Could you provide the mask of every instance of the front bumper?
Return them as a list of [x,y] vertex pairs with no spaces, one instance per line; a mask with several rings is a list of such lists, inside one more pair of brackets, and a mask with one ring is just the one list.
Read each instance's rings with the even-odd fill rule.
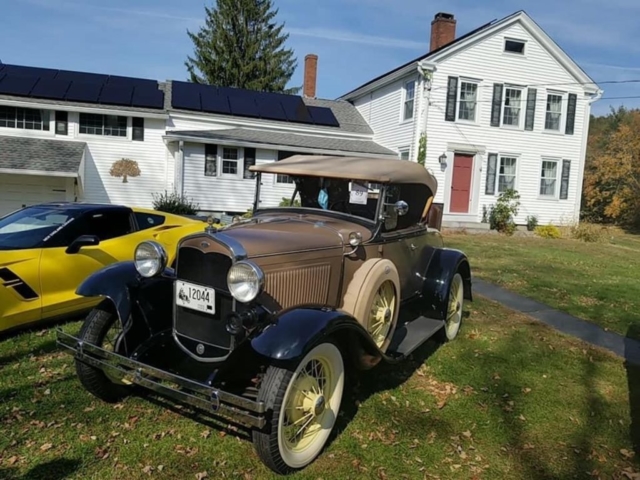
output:
[[[67,349],[78,360],[114,375],[121,377],[124,383],[135,384],[148,389],[164,397],[180,403],[185,404],[216,415],[246,427],[262,429],[266,423],[265,413],[266,409],[263,402],[253,400],[237,395],[158,369],[137,361],[84,342],[82,340],[58,330],[57,335],[57,344]],[[161,382],[170,382],[178,387],[168,386]]]

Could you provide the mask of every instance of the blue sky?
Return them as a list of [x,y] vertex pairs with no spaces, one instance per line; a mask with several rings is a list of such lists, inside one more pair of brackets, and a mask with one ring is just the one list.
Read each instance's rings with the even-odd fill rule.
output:
[[[374,77],[427,52],[429,43],[430,23],[435,13],[442,11],[453,13],[457,19],[457,34],[461,35],[486,22],[523,9],[544,29],[597,81],[618,81],[640,79],[640,30],[636,27],[640,12],[640,0],[524,0],[518,3],[504,0],[317,0],[273,0],[290,35],[288,43],[298,57],[298,69],[290,83],[301,86],[304,57],[307,53],[319,54],[318,97],[335,98]],[[193,51],[186,30],[196,31],[203,21],[205,4],[210,5],[210,0],[40,0],[0,0],[4,42],[0,48],[0,61],[8,63],[162,79],[186,79],[185,58]],[[609,100],[605,97],[640,96],[640,83],[602,84],[606,95],[594,107],[594,114],[608,113],[610,104],[640,107],[640,99]]]

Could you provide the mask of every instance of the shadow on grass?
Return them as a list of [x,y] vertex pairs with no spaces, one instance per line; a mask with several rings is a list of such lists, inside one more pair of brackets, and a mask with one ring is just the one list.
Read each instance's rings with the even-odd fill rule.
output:
[[[629,353],[624,363],[626,371],[629,393],[630,414],[631,418],[630,433],[631,439],[635,454],[635,458],[640,462],[640,365],[631,362]],[[626,341],[627,348],[631,350],[631,340],[640,338],[640,325],[632,325],[627,332]]]
[[35,466],[22,475],[18,474],[16,468],[0,468],[0,478],[4,480],[62,480],[69,477],[72,474],[77,471],[81,464],[80,460],[74,459],[69,459],[61,458],[40,464]]

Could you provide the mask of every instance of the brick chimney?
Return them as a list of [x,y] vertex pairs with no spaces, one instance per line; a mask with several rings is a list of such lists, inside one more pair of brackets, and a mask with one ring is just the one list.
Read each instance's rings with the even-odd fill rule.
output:
[[317,65],[318,61],[318,56],[315,54],[307,54],[305,57],[304,75],[303,92],[304,97],[316,98]]
[[456,21],[453,14],[440,12],[435,15],[435,17],[431,24],[431,28],[430,51],[433,51],[441,47],[450,43],[455,40]]

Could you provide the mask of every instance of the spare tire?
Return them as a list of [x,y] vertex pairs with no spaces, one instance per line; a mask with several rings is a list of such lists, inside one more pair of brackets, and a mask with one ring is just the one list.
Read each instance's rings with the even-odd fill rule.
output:
[[376,258],[368,260],[358,269],[350,283],[344,296],[342,310],[352,315],[370,334],[374,342],[382,352],[386,351],[396,328],[399,310],[400,296],[400,282],[398,272],[393,262],[387,259]]

